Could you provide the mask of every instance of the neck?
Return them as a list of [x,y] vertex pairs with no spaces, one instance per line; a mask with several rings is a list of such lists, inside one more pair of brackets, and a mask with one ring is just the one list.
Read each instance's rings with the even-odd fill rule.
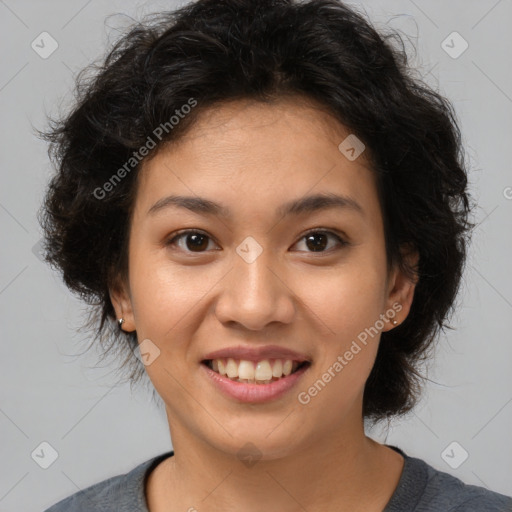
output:
[[309,512],[324,510],[381,512],[391,497],[398,483],[403,467],[403,459],[401,455],[365,436],[362,420],[358,428],[350,428],[331,436],[323,436],[290,452],[285,446],[278,456],[275,452],[268,460],[264,455],[260,460],[237,456],[238,449],[231,453],[227,450],[219,450],[193,436],[189,430],[173,422],[171,429],[175,455],[162,462],[158,477],[148,483],[148,498],[151,512],[179,510],[238,511],[256,512],[267,509],[294,512],[305,509]]

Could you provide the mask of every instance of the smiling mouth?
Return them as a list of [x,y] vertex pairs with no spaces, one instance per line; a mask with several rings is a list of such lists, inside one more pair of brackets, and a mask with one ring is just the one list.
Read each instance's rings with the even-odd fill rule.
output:
[[240,359],[226,358],[220,358],[218,359],[208,359],[201,362],[211,370],[235,382],[254,384],[269,384],[272,382],[283,379],[302,368],[310,365],[310,361],[295,361],[288,359],[265,359],[258,361],[252,361]]

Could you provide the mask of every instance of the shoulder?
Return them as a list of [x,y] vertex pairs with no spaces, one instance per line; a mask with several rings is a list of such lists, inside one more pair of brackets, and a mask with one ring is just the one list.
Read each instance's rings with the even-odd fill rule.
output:
[[467,484],[450,474],[436,469],[420,459],[408,456],[401,452],[405,459],[404,470],[396,491],[385,512],[473,512],[512,512],[512,498],[479,486]]
[[129,472],[112,477],[92,485],[69,496],[48,508],[43,512],[112,512],[122,510],[129,510],[133,512],[147,512],[144,490],[145,480],[152,468],[173,452],[169,452],[145,461],[137,466]]
[[120,495],[122,489],[126,487],[125,480],[127,475],[119,475],[97,483],[75,493],[60,501],[43,512],[80,512],[84,511],[97,512],[105,512],[112,509],[107,507],[112,504],[114,497]]
[[444,510],[456,512],[478,512],[482,511],[491,512],[512,512],[512,498],[496,492],[492,491],[480,486],[466,484],[459,479],[450,474],[436,469],[422,461],[427,466],[428,480],[426,491],[426,496],[432,503],[436,502],[439,506],[443,506],[440,510]]

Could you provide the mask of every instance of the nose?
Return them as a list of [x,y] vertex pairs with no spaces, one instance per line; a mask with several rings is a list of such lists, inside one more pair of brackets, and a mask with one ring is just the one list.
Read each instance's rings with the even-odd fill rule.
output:
[[287,284],[280,266],[272,262],[268,251],[264,250],[255,260],[250,263],[237,255],[234,259],[234,266],[223,281],[223,292],[219,295],[215,309],[216,315],[219,321],[225,324],[235,323],[249,330],[263,330],[269,323],[276,322],[286,324],[290,323],[294,317],[296,300],[293,292]]

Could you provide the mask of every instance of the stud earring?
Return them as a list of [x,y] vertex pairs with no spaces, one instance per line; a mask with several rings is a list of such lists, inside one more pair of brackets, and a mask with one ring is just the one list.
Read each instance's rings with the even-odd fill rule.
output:
[[122,318],[121,317],[118,321],[118,324],[119,328],[122,328],[122,324],[126,321]]
[[392,323],[394,326],[398,325],[398,321],[395,319],[393,319]]

